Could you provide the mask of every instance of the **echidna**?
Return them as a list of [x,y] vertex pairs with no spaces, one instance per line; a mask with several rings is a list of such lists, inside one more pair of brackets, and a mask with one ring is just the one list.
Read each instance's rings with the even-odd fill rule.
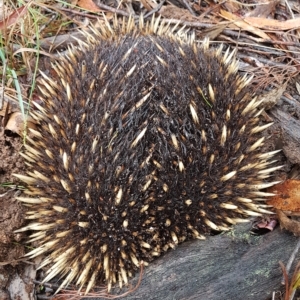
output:
[[47,254],[40,267],[51,265],[43,281],[48,281],[56,275],[65,276],[60,288],[65,287],[72,282],[89,292],[95,284],[105,282],[109,290],[114,283],[125,284],[142,263],[146,264],[183,241],[194,238],[202,239],[213,231],[228,230],[232,224],[247,221],[248,217],[268,213],[262,200],[270,194],[260,191],[276,182],[264,182],[278,166],[272,167],[272,157],[277,151],[262,153],[261,149],[264,139],[260,133],[271,124],[259,126],[259,116],[262,110],[256,110],[260,104],[248,85],[252,78],[240,77],[237,73],[238,65],[233,53],[209,49],[207,41],[199,46],[192,35],[174,33],[172,29],[156,20],[146,24],[141,19],[138,26],[131,19],[120,26],[107,24],[89,34],[88,41],[70,49],[54,66],[58,79],[51,79],[44,74],[40,87],[42,104],[35,103],[36,110],[30,113],[38,125],[38,130],[31,130],[33,137],[27,139],[25,156],[29,166],[28,176],[16,175],[28,185],[27,196],[17,198],[31,207],[26,217],[34,222],[17,231],[35,231],[30,237],[30,242],[36,241],[38,246],[26,255],[30,257]]

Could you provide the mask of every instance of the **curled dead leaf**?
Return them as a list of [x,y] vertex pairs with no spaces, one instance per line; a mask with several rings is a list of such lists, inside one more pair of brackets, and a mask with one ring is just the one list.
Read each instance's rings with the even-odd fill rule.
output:
[[300,222],[289,218],[287,216],[285,213],[279,210],[276,211],[276,212],[280,221],[280,225],[282,229],[283,228],[293,233],[294,235],[299,236],[300,236]]
[[286,181],[271,188],[269,191],[278,194],[271,198],[273,199],[268,200],[268,204],[272,205],[276,209],[276,213],[279,219],[281,228],[283,228],[291,232],[297,236],[300,236],[300,222],[294,219],[290,219],[288,216],[300,216],[300,180],[293,180],[291,179]]
[[[24,135],[25,125],[23,117],[21,112],[15,112],[10,115],[7,123],[5,127],[5,130],[9,130],[13,132],[18,134],[18,135],[22,136]],[[33,121],[30,117],[28,117],[27,122],[27,128],[37,129],[36,128],[36,126]]]
[[278,210],[283,211],[289,215],[300,215],[300,180],[289,179],[282,183],[276,185],[268,190],[268,191],[277,195],[273,197],[266,202],[271,205]]

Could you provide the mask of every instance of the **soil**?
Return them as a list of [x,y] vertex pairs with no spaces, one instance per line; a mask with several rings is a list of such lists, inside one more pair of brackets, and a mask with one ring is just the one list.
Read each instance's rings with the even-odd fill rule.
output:
[[22,157],[18,154],[22,146],[22,142],[20,136],[12,135],[0,128],[0,150],[1,151],[0,162],[0,233],[0,299],[10,299],[8,292],[11,280],[17,274],[22,274],[24,269],[24,263],[19,261],[26,251],[22,239],[23,235],[20,233],[14,233],[14,231],[22,226],[25,222],[24,215],[25,207],[15,199],[15,196],[20,193],[20,187],[17,186],[18,180],[11,175],[14,173],[24,174],[24,162]]

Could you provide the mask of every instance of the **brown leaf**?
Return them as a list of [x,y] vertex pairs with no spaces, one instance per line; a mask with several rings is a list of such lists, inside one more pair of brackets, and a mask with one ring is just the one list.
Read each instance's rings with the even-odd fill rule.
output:
[[17,9],[12,13],[5,19],[0,22],[0,30],[1,30],[6,27],[8,27],[14,24],[23,16],[24,16],[27,11],[27,6],[23,6]]
[[300,222],[289,218],[281,211],[279,210],[276,212],[280,221],[280,225],[282,229],[283,228],[291,232],[297,236],[300,236]]
[[225,23],[219,23],[221,24],[217,24],[210,28],[203,30],[202,29],[200,36],[202,37],[206,37],[210,39],[208,40],[213,40],[217,38],[217,36],[219,36],[228,25],[228,23],[224,24]]
[[[24,126],[24,122],[23,117],[21,112],[13,112],[9,117],[9,119],[5,127],[5,130],[9,130],[16,133],[21,136],[23,136],[25,127]],[[27,128],[31,128],[35,129],[36,127],[31,118],[28,118],[27,123]]]
[[171,19],[176,19],[181,20],[187,22],[199,22],[199,21],[198,17],[194,17],[187,9],[184,9],[177,7],[169,5],[165,5],[167,6],[163,6],[159,11],[160,15],[166,18]]
[[299,215],[300,211],[300,182],[299,180],[295,180],[289,179],[284,182],[273,187],[268,190],[269,192],[277,194],[269,200],[266,202],[269,204],[276,208],[276,209],[291,213],[294,215]]
[[222,10],[221,8],[220,13],[225,19],[232,21],[235,26],[242,29],[243,30],[251,32],[264,39],[270,40],[270,37],[261,30],[245,22],[244,18],[241,17],[224,10]]
[[80,7],[87,10],[95,13],[97,12],[101,12],[102,10],[91,0],[79,0],[77,4]]
[[262,18],[263,17],[267,17],[272,13],[274,12],[276,7],[280,2],[280,0],[273,0],[265,1],[265,0],[262,2],[257,4],[254,10],[251,11],[251,9],[248,13],[244,14],[248,17],[258,17]]
[[154,5],[153,4],[151,1],[147,0],[141,0],[142,5],[149,11],[150,11],[152,10]]
[[0,110],[0,116],[3,117],[7,115],[7,113],[10,113],[11,111],[11,107],[10,109],[9,104],[6,100],[5,102],[4,100],[2,110]]
[[275,30],[279,31],[295,29],[300,28],[300,18],[297,18],[284,21],[274,20],[276,19],[270,19],[255,17],[247,17],[242,19],[244,20],[244,21],[254,27],[255,27],[268,30]]

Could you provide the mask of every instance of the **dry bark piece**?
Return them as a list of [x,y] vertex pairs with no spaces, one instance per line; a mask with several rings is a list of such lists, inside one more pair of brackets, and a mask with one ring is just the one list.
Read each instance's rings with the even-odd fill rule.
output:
[[265,109],[265,110],[269,110],[270,109],[277,104],[281,97],[284,92],[285,92],[287,85],[288,82],[285,82],[285,83],[278,87],[271,90],[266,93],[262,94],[259,98],[261,100],[263,100],[262,105]]
[[292,164],[300,164],[300,149],[299,145],[300,137],[300,121],[293,118],[288,114],[277,108],[275,108],[270,111],[270,115],[279,122],[282,129],[282,134],[281,136],[283,144],[283,149],[284,153],[288,159]]

